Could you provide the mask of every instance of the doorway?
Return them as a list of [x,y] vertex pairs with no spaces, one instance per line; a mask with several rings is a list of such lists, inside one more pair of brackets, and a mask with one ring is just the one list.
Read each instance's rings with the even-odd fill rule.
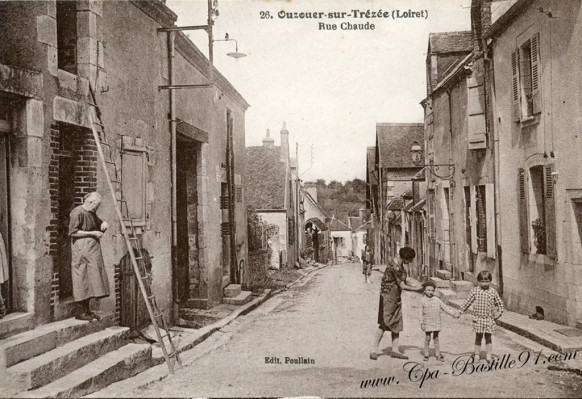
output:
[[[4,309],[0,309],[0,317],[4,312],[8,313],[12,311],[12,284],[11,273],[10,230],[10,225],[9,188],[9,138],[8,134],[10,125],[5,118],[0,121],[0,237],[2,249],[0,264],[0,292],[3,299]],[[0,119],[5,117],[1,114]]]
[[55,258],[56,266],[59,276],[59,297],[62,299],[69,298],[73,296],[71,269],[71,248],[69,234],[69,215],[75,204],[75,168],[74,129],[70,126],[63,125],[59,127],[60,144],[59,159],[58,184],[58,212],[57,235],[57,255]]
[[198,222],[198,180],[197,171],[199,144],[179,134],[176,156],[177,170],[176,204],[177,220],[177,261],[174,277],[176,284],[176,298],[178,302],[184,302],[190,298],[198,298],[200,294],[201,275],[199,259],[198,233],[199,229]]

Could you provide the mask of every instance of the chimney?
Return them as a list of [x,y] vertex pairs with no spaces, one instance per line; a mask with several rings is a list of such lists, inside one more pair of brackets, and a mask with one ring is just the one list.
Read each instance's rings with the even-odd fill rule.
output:
[[268,128],[266,132],[266,136],[262,141],[263,147],[270,148],[274,148],[274,140],[271,136],[270,138],[270,132]]
[[361,220],[363,221],[366,217],[366,210],[363,208],[359,208],[358,213],[359,211],[359,218],[363,219]]
[[283,122],[283,126],[280,132],[281,136],[281,161],[284,162],[288,162],[289,160],[289,132],[286,128],[286,122]]

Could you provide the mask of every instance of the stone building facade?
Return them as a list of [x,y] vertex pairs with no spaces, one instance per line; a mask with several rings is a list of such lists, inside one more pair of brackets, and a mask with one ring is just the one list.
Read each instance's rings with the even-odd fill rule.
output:
[[[176,156],[176,195],[171,197],[173,180],[169,92],[158,88],[169,83],[169,40],[156,29],[175,25],[176,16],[162,1],[58,1],[0,2],[0,36],[0,97],[2,113],[0,140],[1,187],[0,230],[10,249],[10,280],[2,285],[2,293],[8,300],[10,314],[0,322],[1,337],[51,321],[71,317],[75,311],[71,296],[69,239],[67,234],[68,214],[73,207],[81,203],[83,195],[96,190],[103,194],[103,203],[98,213],[111,226],[101,243],[112,295],[100,301],[99,311],[119,322],[122,318],[123,274],[121,268],[122,259],[127,252],[114,211],[113,200],[108,191],[87,116],[91,86],[94,91],[121,180],[120,186],[142,246],[152,257],[153,290],[160,308],[171,317],[178,309],[175,302],[189,301],[205,308],[221,302],[223,286],[234,280],[238,269],[224,263],[224,247],[214,244],[222,241],[220,199],[226,179],[227,137],[231,137],[232,190],[235,194],[234,215],[227,215],[236,226],[236,254],[242,268],[246,260],[246,219],[244,191],[244,112],[249,105],[218,71],[214,71],[215,89],[185,90],[177,95],[175,113],[178,148]],[[176,34],[174,72],[179,83],[191,84],[209,80],[209,71],[207,59],[183,34]],[[176,277],[185,275],[187,284],[179,287]],[[173,232],[173,223],[184,238],[180,241]]]

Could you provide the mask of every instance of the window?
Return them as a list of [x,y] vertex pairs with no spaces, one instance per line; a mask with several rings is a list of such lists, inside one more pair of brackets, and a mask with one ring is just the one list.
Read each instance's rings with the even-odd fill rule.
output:
[[132,151],[124,150],[121,155],[121,166],[122,196],[126,203],[122,211],[127,218],[132,220],[134,224],[141,225],[145,224],[146,220],[146,151]]
[[521,45],[511,56],[512,77],[512,87],[513,117],[514,121],[522,121],[531,117],[541,112],[540,80],[540,63],[539,34],[536,34]]
[[76,1],[56,1],[56,8],[57,34],[57,58],[58,68],[73,74],[77,74],[77,6]]
[[468,139],[469,149],[472,150],[482,149],[486,148],[486,136],[487,130],[486,126],[485,107],[484,78],[481,76],[467,78],[467,103],[468,125]]
[[488,258],[495,258],[496,254],[495,247],[495,229],[494,196],[494,184],[486,184],[484,185],[473,185],[464,187],[465,203],[466,242],[473,253],[485,253]]
[[520,241],[522,253],[530,253],[543,254],[552,258],[556,258],[556,228],[553,177],[553,164],[548,165],[537,165],[530,168],[527,175],[525,169],[520,169],[518,174],[519,196]]

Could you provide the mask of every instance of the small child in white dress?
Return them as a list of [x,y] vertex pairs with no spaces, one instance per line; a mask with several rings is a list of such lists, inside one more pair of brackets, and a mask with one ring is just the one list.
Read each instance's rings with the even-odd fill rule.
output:
[[434,296],[436,288],[435,282],[428,281],[423,283],[424,291],[424,295],[421,299],[421,329],[425,332],[424,351],[424,361],[429,360],[429,347],[431,339],[431,334],[434,341],[435,352],[435,356],[437,360],[441,361],[445,360],[440,351],[439,333],[442,327],[441,314],[444,311],[455,318],[459,318],[461,313],[444,304],[438,297]]

